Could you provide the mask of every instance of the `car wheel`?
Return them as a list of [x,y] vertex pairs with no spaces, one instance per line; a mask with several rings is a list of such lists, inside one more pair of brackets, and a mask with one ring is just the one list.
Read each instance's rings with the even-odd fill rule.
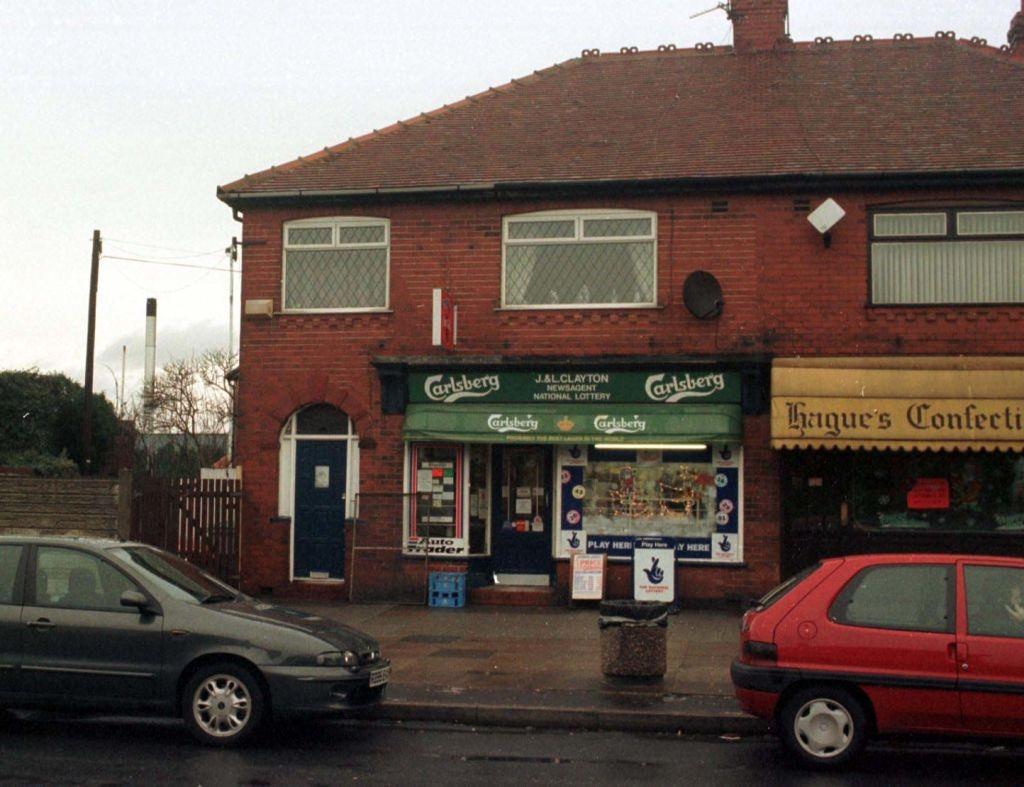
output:
[[779,729],[782,740],[788,750],[805,764],[818,768],[838,768],[855,758],[865,746],[869,734],[867,716],[862,702],[841,687],[822,686],[801,689],[784,704],[779,717]]
[[182,701],[182,714],[186,725],[195,737],[204,743],[217,746],[236,745],[249,737],[258,729],[265,715],[266,698],[258,680],[249,669],[233,663],[216,663],[201,668],[186,685]]

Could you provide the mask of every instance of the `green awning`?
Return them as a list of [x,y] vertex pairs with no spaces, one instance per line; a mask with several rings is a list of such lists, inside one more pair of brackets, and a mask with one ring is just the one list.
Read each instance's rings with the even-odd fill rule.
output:
[[406,412],[403,433],[406,440],[490,443],[601,443],[704,442],[736,440],[742,437],[742,418],[740,406],[736,404],[620,405],[575,405],[453,404],[410,404]]

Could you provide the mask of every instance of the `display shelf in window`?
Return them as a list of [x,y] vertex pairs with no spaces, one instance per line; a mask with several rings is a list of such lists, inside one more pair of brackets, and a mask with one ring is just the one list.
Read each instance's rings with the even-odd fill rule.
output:
[[457,445],[415,445],[412,452],[412,476],[410,480],[411,498],[411,527],[410,541],[415,542],[425,538],[463,539],[462,494],[462,447]]

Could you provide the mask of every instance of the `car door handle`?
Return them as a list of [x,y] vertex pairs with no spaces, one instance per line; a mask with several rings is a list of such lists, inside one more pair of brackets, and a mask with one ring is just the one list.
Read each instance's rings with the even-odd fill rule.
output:
[[34,621],[29,621],[26,625],[31,628],[42,629],[47,629],[54,628],[55,624],[48,619],[44,618],[41,618]]

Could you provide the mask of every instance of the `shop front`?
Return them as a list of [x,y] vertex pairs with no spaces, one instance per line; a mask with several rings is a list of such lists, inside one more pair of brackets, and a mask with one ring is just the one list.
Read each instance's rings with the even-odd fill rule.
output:
[[782,452],[783,573],[794,572],[824,556],[846,552],[941,551],[1024,555],[1024,357],[876,357],[858,358],[776,359],[772,371],[772,446]]
[[477,573],[505,586],[551,585],[556,577],[556,564],[576,552],[608,555],[611,560],[631,561],[635,541],[654,537],[671,545],[679,562],[740,563],[743,558],[743,521],[742,374],[713,368],[665,368],[645,370],[562,370],[519,371],[411,371],[407,377],[408,404],[404,413],[406,515],[403,551],[408,555],[428,554],[470,559]]

